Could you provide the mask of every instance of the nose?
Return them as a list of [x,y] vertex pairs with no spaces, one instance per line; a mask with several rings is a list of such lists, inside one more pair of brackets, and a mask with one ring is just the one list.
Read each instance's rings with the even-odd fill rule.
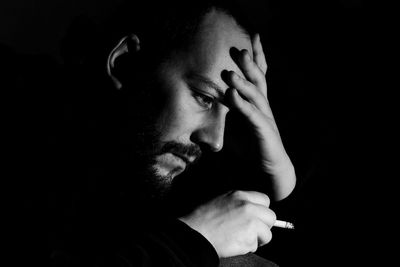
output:
[[211,151],[215,152],[219,152],[223,148],[225,124],[226,112],[222,111],[219,111],[218,114],[206,119],[206,122],[201,125],[192,135],[192,141],[200,145],[200,146],[204,145],[208,147]]

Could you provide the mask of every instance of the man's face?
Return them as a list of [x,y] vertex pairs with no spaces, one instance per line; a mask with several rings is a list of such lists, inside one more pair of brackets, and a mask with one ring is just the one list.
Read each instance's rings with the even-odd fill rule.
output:
[[155,128],[158,135],[156,142],[156,152],[152,157],[152,163],[150,167],[157,177],[158,183],[162,183],[164,188],[168,188],[174,177],[181,173],[195,160],[200,156],[202,148],[216,152],[222,149],[224,136],[225,120],[229,108],[221,102],[228,87],[221,77],[222,70],[232,70],[244,77],[241,71],[232,59],[229,52],[231,48],[246,49],[252,54],[251,42],[249,36],[245,34],[232,18],[220,12],[212,11],[205,18],[189,49],[175,53],[156,70],[156,79],[159,86],[157,94],[163,98],[162,110],[156,120]]

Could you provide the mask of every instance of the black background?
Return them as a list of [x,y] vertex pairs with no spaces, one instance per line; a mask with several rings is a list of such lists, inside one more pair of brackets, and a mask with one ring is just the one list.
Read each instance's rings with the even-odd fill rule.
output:
[[[380,52],[375,43],[379,38],[377,9],[361,0],[343,1],[255,1],[265,12],[259,21],[264,25],[265,32],[261,32],[269,66],[268,74],[269,96],[284,142],[297,170],[298,184],[293,194],[287,200],[272,204],[279,218],[296,223],[296,231],[275,229],[272,242],[257,252],[284,266],[324,266],[372,264],[375,258],[377,216],[376,193],[371,191],[378,176],[373,167],[377,161],[372,152],[375,145],[370,138],[376,122],[371,107],[375,105],[377,92],[382,85],[376,78],[378,74],[374,63]],[[29,92],[16,92],[14,110],[17,124],[26,124],[21,131],[16,130],[17,144],[23,144],[16,156],[19,163],[35,154],[23,152],[31,142],[37,142],[35,133],[41,133],[42,128],[47,129],[49,123],[58,120],[56,115],[38,119],[60,103],[52,100],[53,93],[44,96],[43,92],[58,91],[55,79],[58,64],[61,60],[59,46],[71,21],[77,16],[83,14],[102,20],[119,1],[41,1],[15,0],[0,2],[0,26],[2,50],[2,62],[5,69],[3,82],[4,88],[13,88],[14,83],[33,84]],[[46,182],[17,177],[29,189],[17,191],[24,206],[29,208],[26,218],[36,214],[37,209],[34,195],[46,186]],[[38,85],[44,78],[48,83]],[[51,103],[44,108],[42,102]],[[29,222],[22,225],[30,229]],[[56,94],[60,102],[60,94]]]

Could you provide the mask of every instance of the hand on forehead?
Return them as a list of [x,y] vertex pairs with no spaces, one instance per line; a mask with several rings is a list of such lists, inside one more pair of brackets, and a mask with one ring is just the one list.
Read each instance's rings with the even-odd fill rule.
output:
[[221,12],[213,11],[206,16],[198,32],[194,38],[194,41],[183,57],[180,59],[181,63],[185,63],[184,66],[192,71],[203,75],[212,80],[222,88],[228,88],[221,78],[221,73],[223,70],[234,71],[244,78],[244,74],[232,58],[232,51],[246,49],[252,57],[253,54],[250,36],[238,25],[233,18]]

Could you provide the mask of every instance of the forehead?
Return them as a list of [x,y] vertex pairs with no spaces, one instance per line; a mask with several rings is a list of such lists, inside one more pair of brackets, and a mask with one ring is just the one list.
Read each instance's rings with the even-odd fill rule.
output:
[[228,86],[221,80],[220,74],[224,70],[232,70],[244,77],[243,73],[232,59],[229,52],[230,48],[235,47],[239,49],[247,49],[252,56],[252,48],[250,38],[244,31],[235,21],[232,17],[220,11],[212,10],[204,18],[198,31],[195,35],[191,44],[185,51],[177,55],[178,63],[182,72],[183,71],[198,73],[208,77],[224,89]]
[[225,56],[229,53],[229,47],[235,47],[241,49],[247,49],[252,55],[252,50],[250,38],[243,28],[237,24],[235,20],[230,16],[220,11],[213,10],[206,15],[194,39],[194,42],[192,46],[193,52],[198,53],[203,56],[204,59],[211,60],[216,57],[221,53]]

